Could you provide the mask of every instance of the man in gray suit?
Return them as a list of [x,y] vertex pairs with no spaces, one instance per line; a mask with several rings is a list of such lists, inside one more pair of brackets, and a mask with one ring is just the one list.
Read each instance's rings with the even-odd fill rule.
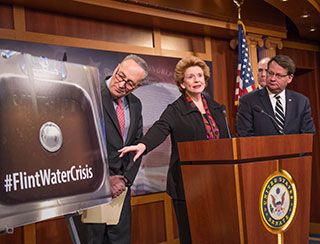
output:
[[292,59],[284,55],[277,55],[268,61],[267,80],[266,87],[247,94],[240,99],[236,122],[237,131],[239,136],[255,136],[266,135],[289,134],[315,133],[315,129],[311,113],[309,99],[302,94],[286,89],[287,85],[292,82],[295,70],[295,65]]
[[113,198],[117,197],[128,187],[118,225],[94,224],[87,224],[87,243],[94,244],[110,243],[121,244],[130,244],[131,238],[131,205],[130,188],[138,171],[141,161],[141,159],[133,163],[132,158],[130,154],[125,157],[119,158],[118,150],[127,145],[134,144],[136,140],[142,137],[143,133],[142,114],[141,115],[142,107],[140,100],[136,96],[130,93],[148,76],[148,67],[145,61],[137,55],[127,55],[115,69],[111,77],[107,77],[102,83],[102,101],[104,116],[106,140],[110,178],[111,193]]

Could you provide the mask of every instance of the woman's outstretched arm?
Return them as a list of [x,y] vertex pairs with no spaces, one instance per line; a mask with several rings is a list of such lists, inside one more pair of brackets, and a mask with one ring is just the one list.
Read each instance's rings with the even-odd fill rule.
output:
[[146,148],[145,144],[141,143],[136,144],[138,145],[133,145],[124,147],[121,149],[117,151],[120,152],[119,158],[123,157],[126,154],[130,152],[136,153],[133,159],[134,162],[143,154],[146,149]]

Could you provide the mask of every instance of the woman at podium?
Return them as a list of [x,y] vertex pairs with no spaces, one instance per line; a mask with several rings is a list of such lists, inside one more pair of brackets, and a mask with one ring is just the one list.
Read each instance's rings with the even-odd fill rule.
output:
[[217,103],[204,93],[205,88],[207,87],[210,76],[210,70],[206,63],[198,57],[193,56],[189,56],[182,59],[177,63],[174,76],[177,86],[182,94],[180,97],[167,107],[160,117],[147,132],[137,145],[128,146],[119,150],[121,157],[130,152],[135,152],[134,161],[138,159],[142,154],[146,154],[158,146],[170,135],[172,144],[170,161],[167,178],[167,192],[172,197],[178,224],[180,243],[186,244],[191,243],[191,239],[182,179],[177,143],[186,141],[209,140],[228,137],[228,131],[224,113],[225,113],[225,107]]

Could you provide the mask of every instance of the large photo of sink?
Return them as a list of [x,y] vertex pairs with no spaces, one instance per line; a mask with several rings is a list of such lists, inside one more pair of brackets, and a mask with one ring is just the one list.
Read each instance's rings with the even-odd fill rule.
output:
[[107,157],[105,148],[101,123],[102,118],[100,105],[98,83],[98,70],[93,67],[59,61],[13,52],[9,56],[3,57],[9,52],[3,50],[0,62],[0,183],[4,186],[0,188],[0,229],[11,228],[25,224],[78,211],[110,200],[110,192],[108,180]]

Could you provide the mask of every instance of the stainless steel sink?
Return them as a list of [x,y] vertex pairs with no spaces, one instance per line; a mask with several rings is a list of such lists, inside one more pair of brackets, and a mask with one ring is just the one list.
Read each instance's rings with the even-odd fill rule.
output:
[[0,62],[0,180],[2,187],[0,187],[0,230],[6,226],[12,227],[80,210],[109,200],[110,195],[106,162],[106,154],[100,124],[99,107],[100,103],[92,90],[92,73],[94,68],[73,64],[63,64],[68,75],[55,80],[51,77],[45,77],[45,71],[41,73],[41,77],[37,77],[34,62],[40,62],[42,58],[37,58],[24,55],[17,55],[8,59],[3,58]]

